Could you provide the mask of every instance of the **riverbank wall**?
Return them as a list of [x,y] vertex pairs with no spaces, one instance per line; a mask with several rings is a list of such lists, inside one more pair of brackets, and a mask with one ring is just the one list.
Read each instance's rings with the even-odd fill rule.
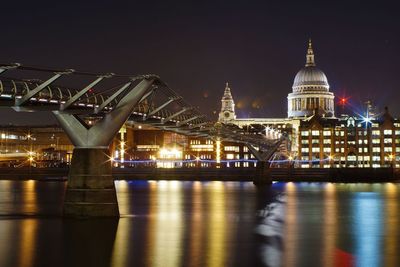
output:
[[[273,181],[330,182],[400,182],[400,169],[392,168],[314,168],[307,169],[303,168],[271,168],[271,176]],[[256,174],[256,168],[177,168],[173,169],[151,168],[113,168],[113,175],[116,180],[169,180],[208,181],[252,181]],[[69,168],[0,168],[0,179],[21,180],[33,179],[36,180],[67,180]]]

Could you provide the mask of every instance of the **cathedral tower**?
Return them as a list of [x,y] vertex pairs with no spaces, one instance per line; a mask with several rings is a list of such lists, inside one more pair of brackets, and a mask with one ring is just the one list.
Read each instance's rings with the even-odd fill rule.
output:
[[219,117],[218,121],[221,122],[226,123],[230,121],[235,120],[236,118],[234,107],[235,107],[234,101],[232,96],[231,93],[228,82],[227,82],[225,87],[224,94],[221,100],[221,110],[219,114]]

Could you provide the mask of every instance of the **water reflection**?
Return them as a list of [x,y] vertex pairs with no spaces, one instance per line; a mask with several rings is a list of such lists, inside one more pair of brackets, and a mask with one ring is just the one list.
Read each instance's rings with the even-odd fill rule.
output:
[[324,199],[323,204],[324,204],[323,227],[323,234],[324,238],[323,242],[323,246],[322,265],[326,267],[332,267],[336,266],[335,263],[336,241],[337,233],[337,207],[336,188],[334,184],[328,183],[324,188]]
[[[399,227],[400,192],[398,184],[358,184],[300,183],[277,183],[269,187],[257,189],[250,183],[153,181],[147,182],[132,182],[120,181],[116,183],[122,218],[118,220],[68,220],[59,218],[65,184],[33,181],[18,182],[0,181],[0,266],[30,267],[35,266],[197,266],[399,266],[399,251],[400,236]],[[14,214],[24,214],[30,217],[18,217]]]
[[400,232],[398,231],[400,220],[399,222],[399,217],[398,190],[397,185],[391,183],[387,183],[385,187],[385,229],[385,249],[384,247],[385,255],[384,254],[385,259],[384,266],[391,267],[399,266],[398,252],[399,246],[398,247],[399,241],[398,237]]

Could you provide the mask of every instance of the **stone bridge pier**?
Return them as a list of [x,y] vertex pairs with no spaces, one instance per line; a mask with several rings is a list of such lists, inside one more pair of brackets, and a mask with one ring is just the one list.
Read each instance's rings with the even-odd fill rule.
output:
[[268,149],[269,150],[264,151],[256,149],[255,147],[249,144],[247,144],[248,149],[250,150],[257,160],[256,171],[255,176],[253,179],[253,184],[257,186],[267,185],[272,184],[272,180],[270,166],[271,166],[270,161],[273,155],[282,143],[282,139],[276,143],[273,147]]
[[[109,150],[109,145],[116,134],[131,114],[135,106],[140,100],[155,80],[152,76],[142,80],[132,89],[125,94],[113,108],[112,111],[108,112],[98,121],[94,125],[90,127],[82,120],[75,115],[62,111],[53,111],[56,118],[68,136],[75,147],[73,153],[68,179],[67,187],[64,202],[63,215],[71,217],[119,217],[119,211],[118,204],[114,182],[112,175],[112,162]],[[95,112],[100,112],[106,105],[101,105]],[[124,90],[129,87],[125,86]]]

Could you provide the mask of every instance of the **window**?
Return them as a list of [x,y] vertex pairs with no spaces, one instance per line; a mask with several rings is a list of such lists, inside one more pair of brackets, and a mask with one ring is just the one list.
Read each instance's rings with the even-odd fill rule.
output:
[[329,147],[324,147],[323,150],[323,152],[330,153],[331,152],[331,148]]
[[392,152],[392,147],[384,147],[384,152]]
[[313,130],[312,132],[312,136],[319,136],[319,130]]
[[384,138],[384,143],[387,144],[391,144],[392,142],[392,138]]
[[376,135],[379,136],[380,135],[380,131],[378,130],[373,130],[372,133],[372,135]]
[[380,147],[373,147],[372,150],[372,152],[380,152]]
[[331,144],[331,139],[324,139],[323,142],[325,144]]
[[331,136],[331,131],[329,130],[324,130],[323,133],[324,136]]
[[309,131],[302,131],[301,134],[303,136],[309,136]]
[[301,144],[308,144],[309,143],[308,139],[304,139],[306,140],[301,140]]
[[320,151],[320,148],[318,147],[313,147],[312,150],[312,152],[317,153],[321,152]]
[[392,135],[392,130],[384,130],[384,135]]
[[229,159],[234,159],[234,154],[226,154],[226,158]]
[[226,151],[239,152],[239,146],[225,146],[224,149]]
[[301,152],[309,152],[309,148],[301,148]]
[[380,143],[380,139],[372,139],[372,143],[375,144],[379,144]]

